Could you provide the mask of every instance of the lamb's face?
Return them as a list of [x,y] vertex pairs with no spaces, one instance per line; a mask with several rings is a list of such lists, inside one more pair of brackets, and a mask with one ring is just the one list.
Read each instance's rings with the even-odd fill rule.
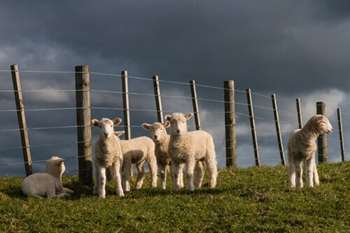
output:
[[47,161],[47,172],[50,174],[58,175],[62,176],[66,169],[63,159],[57,156],[53,156],[48,160]]
[[166,128],[170,126],[170,124],[167,120],[167,122],[163,124],[158,122],[152,123],[154,124],[143,123],[142,126],[144,128],[148,130],[149,130],[151,138],[155,143],[159,143],[163,141],[167,135]]
[[107,138],[112,136],[115,135],[114,131],[114,127],[119,125],[121,123],[121,119],[117,117],[112,120],[111,120],[107,118],[102,118],[101,120],[93,119],[92,121],[92,125],[97,127],[101,128],[101,134],[102,134]]
[[327,117],[326,117],[322,115],[316,115],[314,118],[315,123],[318,130],[320,134],[324,134],[326,133],[328,134],[332,132],[333,130],[333,128]]
[[172,135],[176,136],[181,135],[187,132],[187,120],[191,119],[192,117],[192,113],[185,114],[181,113],[173,113],[172,115],[168,115],[166,116],[166,120],[170,122],[169,133],[171,135]]

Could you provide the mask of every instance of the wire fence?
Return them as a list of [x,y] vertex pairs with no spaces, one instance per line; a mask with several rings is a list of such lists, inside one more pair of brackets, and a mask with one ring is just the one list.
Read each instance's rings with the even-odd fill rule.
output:
[[[246,127],[246,131],[238,135],[246,138],[250,137],[249,133],[250,129],[249,122],[253,119],[257,121],[257,128],[262,127],[260,124],[266,124],[270,131],[258,137],[260,143],[272,146],[278,143],[276,139],[276,132],[274,128],[275,120],[273,117],[273,107],[271,104],[271,96],[263,93],[252,91],[253,100],[266,101],[266,104],[250,104],[243,100],[247,94],[247,90],[237,89],[233,89],[237,100],[233,103],[222,98],[218,98],[196,97],[195,101],[197,101],[200,105],[211,104],[219,105],[234,104],[236,109],[235,116],[237,122],[237,126],[241,125]],[[91,105],[89,108],[73,106],[63,107],[31,107],[25,106],[25,112],[53,112],[86,110],[93,111],[111,111],[120,113],[121,114],[126,111],[139,113],[144,112],[152,113],[156,114],[160,112],[164,114],[172,113],[172,111],[165,111],[155,108],[142,108],[136,107],[132,108],[123,106],[111,106]],[[45,143],[29,144],[25,146],[9,146],[3,145],[0,149],[0,167],[13,166],[22,164],[27,162],[21,161],[6,162],[3,153],[16,150],[31,149],[39,149],[47,147],[75,147],[80,143],[84,143],[84,141],[76,141],[72,142],[52,143]],[[127,95],[131,99],[133,96],[158,98],[158,95],[153,92],[126,91],[106,89],[92,88],[88,90],[80,89],[59,89],[54,88],[55,94],[75,94],[79,92],[89,92],[94,95],[104,95],[108,94],[124,96]],[[91,127],[90,123],[89,125],[70,124],[66,125],[56,124],[58,125],[27,127],[23,128],[19,127],[13,128],[0,127],[0,134],[6,134],[10,132],[52,130],[76,129],[80,128]],[[285,144],[287,134],[297,125],[297,115],[287,110],[279,109],[277,114],[283,114],[286,118],[278,121],[281,125],[281,132]],[[20,70],[19,72],[25,74],[56,74],[55,78],[66,78],[74,80],[76,79],[77,72],[71,71],[47,70]],[[15,90],[13,89],[0,89],[0,93],[5,94],[12,94],[18,92],[30,95],[37,93],[43,93],[48,96],[53,88]],[[110,79],[117,82],[124,75],[90,71],[91,80]],[[159,95],[163,102],[168,102],[178,99],[189,103],[195,99],[190,95],[180,95],[162,94]],[[165,84],[176,85],[178,88],[191,87],[191,83],[172,80],[164,80],[160,79],[159,84]],[[231,90],[228,88],[212,85],[205,83],[196,83],[196,87],[198,87],[209,90],[217,90],[221,92]],[[8,113],[17,113],[23,111],[23,108],[8,108],[8,106],[0,106],[0,111],[2,115]],[[153,82],[155,80],[146,76],[138,75],[128,75],[127,78],[131,80]],[[219,107],[216,107],[209,111],[210,114],[222,114],[222,121],[224,121],[224,116],[233,112],[215,110]],[[82,155],[73,154],[69,156],[65,155],[65,159],[73,159],[86,158],[86,154]],[[141,128],[142,125],[132,124],[130,125],[120,125],[119,127]],[[34,164],[45,164],[45,159],[33,160],[29,163]],[[222,124],[220,119],[216,125],[221,127],[232,126],[231,124]],[[251,106],[258,114],[250,114],[248,110]],[[1,69],[0,73],[10,73],[14,70]],[[227,149],[227,145],[220,145],[222,149]],[[197,112],[193,111],[192,112],[200,115],[201,111]],[[343,114],[343,117],[350,117],[350,115]],[[332,122],[333,125],[337,125],[337,122]],[[77,169],[72,169],[69,171],[77,171]],[[335,132],[340,132],[335,127]],[[282,150],[285,155],[287,150]],[[266,141],[267,137],[271,141]],[[277,152],[275,158],[278,159]],[[224,134],[224,130],[220,133]],[[85,74],[85,72],[79,72]]]

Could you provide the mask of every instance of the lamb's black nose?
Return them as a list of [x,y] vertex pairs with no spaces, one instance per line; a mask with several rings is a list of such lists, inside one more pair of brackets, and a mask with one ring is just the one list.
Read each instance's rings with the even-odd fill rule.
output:
[[177,130],[178,135],[180,132],[180,130]]

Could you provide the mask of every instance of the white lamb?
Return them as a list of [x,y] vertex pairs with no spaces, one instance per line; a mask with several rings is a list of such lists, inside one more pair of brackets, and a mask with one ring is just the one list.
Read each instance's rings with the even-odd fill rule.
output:
[[64,160],[57,156],[52,156],[47,162],[47,173],[36,173],[31,175],[27,177],[23,180],[21,188],[23,193],[27,196],[35,197],[39,198],[48,197],[48,198],[59,197],[70,195],[73,191],[67,188],[63,187],[62,182],[62,176],[65,170]]
[[187,114],[179,113],[174,113],[171,115],[166,115],[166,120],[170,122],[169,133],[170,133],[169,152],[171,156],[174,182],[177,190],[180,188],[180,179],[179,175],[185,164],[186,166],[186,172],[188,185],[188,189],[192,192],[195,188],[194,183],[199,183],[198,180],[203,178],[203,174],[199,174],[194,177],[195,164],[199,161],[203,161],[206,163],[209,175],[209,184],[210,188],[215,188],[217,181],[217,165],[214,141],[211,135],[205,131],[201,130],[187,132],[187,120],[191,119],[193,115],[192,113]]
[[145,175],[144,170],[144,166],[145,162],[147,162],[151,175],[151,185],[153,188],[157,187],[157,161],[155,155],[155,147],[154,143],[150,138],[146,137],[139,137],[128,140],[120,140],[120,143],[123,154],[123,185],[124,191],[130,191],[130,179],[132,164],[136,164],[137,171],[138,173],[137,178],[136,189],[142,189],[143,182]]
[[[171,162],[171,157],[169,153],[169,149],[170,135],[166,132],[166,128],[170,126],[170,122],[166,121],[165,123],[156,122],[152,124],[147,123],[143,123],[141,126],[150,132],[151,137],[155,143],[155,152],[157,160],[160,175],[162,184],[162,189],[166,190],[166,184],[167,174],[170,170]],[[195,180],[195,188],[201,188],[204,173],[203,168],[202,162],[197,162],[195,170],[195,176],[197,175],[201,177],[201,178]],[[180,171],[179,176],[180,184],[180,188],[184,187],[183,180],[183,173],[184,172]]]
[[297,187],[302,189],[303,185],[303,180],[302,176],[303,164],[304,162],[306,165],[307,179],[307,185],[310,187],[318,186],[320,182],[317,170],[315,158],[315,153],[317,149],[316,141],[320,134],[331,133],[333,129],[327,117],[320,115],[315,115],[310,119],[302,129],[298,129],[291,133],[289,137],[288,144],[288,153],[289,171],[290,187],[293,188]]
[[121,169],[123,161],[123,156],[120,144],[119,138],[114,131],[114,127],[119,125],[122,119],[117,117],[112,120],[105,118],[100,119],[102,120],[92,119],[92,125],[101,128],[101,133],[98,140],[95,144],[95,153],[93,158],[95,181],[94,190],[94,194],[98,194],[99,198],[105,198],[106,194],[105,188],[107,179],[106,176],[106,169],[111,168],[114,177],[116,181],[116,191],[119,196],[124,196],[121,179]]

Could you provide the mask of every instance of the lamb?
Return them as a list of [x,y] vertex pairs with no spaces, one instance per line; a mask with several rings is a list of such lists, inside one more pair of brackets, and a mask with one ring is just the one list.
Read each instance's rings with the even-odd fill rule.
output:
[[[170,139],[170,135],[167,134],[166,129],[169,125],[169,121],[163,124],[158,122],[156,122],[152,124],[144,123],[142,125],[143,128],[150,131],[151,137],[153,140],[155,144],[155,153],[160,173],[160,176],[162,185],[162,189],[166,190],[166,185],[167,173],[169,170],[171,162],[171,160],[170,156],[168,152],[169,143]],[[184,178],[180,177],[180,186],[183,187],[183,179]]]
[[99,198],[105,198],[106,194],[105,185],[106,187],[106,172],[107,168],[111,168],[113,175],[116,181],[116,191],[118,196],[123,197],[124,195],[121,179],[121,169],[123,161],[123,156],[118,135],[114,131],[114,126],[118,126],[121,122],[121,118],[117,117],[113,119],[103,118],[101,120],[93,119],[92,121],[92,125],[101,128],[101,133],[95,145],[95,151],[93,159],[94,176],[95,176],[94,194],[98,194]]
[[120,143],[123,155],[123,169],[122,167],[123,175],[123,185],[124,191],[130,191],[130,181],[129,183],[131,173],[132,163],[136,164],[136,166],[138,173],[137,178],[136,189],[141,189],[143,184],[144,176],[144,165],[146,161],[151,172],[152,182],[151,187],[157,187],[157,161],[155,155],[155,146],[153,141],[149,138],[144,136],[145,137],[139,137],[128,140],[120,140]]
[[186,172],[188,185],[188,189],[192,192],[195,188],[194,183],[199,183],[203,176],[200,172],[194,178],[194,173],[196,162],[200,161],[204,161],[207,166],[209,177],[209,184],[210,188],[215,188],[217,181],[217,164],[214,141],[211,135],[205,131],[201,130],[187,132],[187,120],[191,119],[193,115],[192,113],[185,114],[181,113],[174,113],[166,116],[166,120],[170,122],[169,131],[170,135],[169,150],[171,157],[172,163],[173,177],[176,190],[180,188],[180,177],[179,175],[185,164],[186,166]]
[[65,170],[64,160],[57,156],[52,156],[47,162],[47,173],[36,173],[31,175],[27,177],[23,180],[21,188],[23,193],[27,196],[35,197],[40,198],[46,197],[50,198],[57,197],[62,197],[67,196],[73,193],[73,191],[67,188],[63,187],[62,182],[62,176]]
[[[167,120],[165,123],[156,122],[152,124],[146,123],[142,123],[142,127],[150,132],[151,137],[155,144],[155,152],[157,160],[161,180],[162,184],[162,189],[164,190],[166,189],[166,185],[167,173],[169,172],[171,163],[171,158],[168,150],[169,146],[170,136],[166,131],[166,128],[170,126],[170,124]],[[195,187],[199,188],[201,187],[204,173],[203,172],[202,162],[197,162],[195,170],[195,174],[197,174],[202,177],[196,180]],[[180,188],[184,187],[183,180],[183,173],[184,172],[180,171],[179,176],[180,184]]]
[[315,157],[315,153],[317,149],[316,141],[319,135],[327,133],[327,134],[331,133],[333,129],[327,117],[320,115],[315,115],[310,119],[302,129],[298,129],[291,133],[288,140],[288,157],[289,167],[288,165],[289,173],[290,187],[293,188],[297,187],[302,189],[303,185],[303,180],[302,175],[303,163],[307,164],[306,165],[307,179],[307,185],[310,187],[318,186],[320,183],[316,165]]

